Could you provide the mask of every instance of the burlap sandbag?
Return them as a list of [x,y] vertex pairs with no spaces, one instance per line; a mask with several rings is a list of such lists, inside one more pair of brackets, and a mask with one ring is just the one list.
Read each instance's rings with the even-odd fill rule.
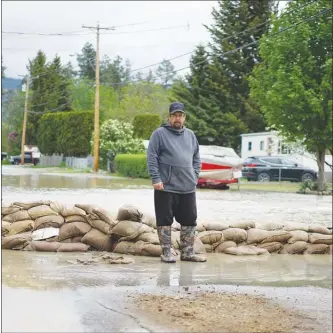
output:
[[136,243],[134,242],[126,241],[122,241],[118,243],[113,251],[114,253],[125,254],[130,254],[134,255],[136,251]]
[[139,209],[132,205],[123,205],[123,206],[119,208],[117,218],[117,220],[122,221],[126,220],[140,222],[143,216],[143,215],[139,210]]
[[204,247],[206,252],[209,253],[215,252],[214,251],[214,246],[210,244],[203,244]]
[[31,208],[38,206],[45,205],[49,205],[50,203],[50,201],[37,201],[33,202],[24,203],[20,202],[14,202],[13,205],[21,207],[22,209],[29,210]]
[[104,251],[111,252],[113,248],[111,239],[109,236],[102,232],[98,230],[93,228],[82,238],[81,242],[85,244],[89,245],[98,251]]
[[179,249],[180,243],[180,231],[172,231],[171,234],[171,239],[172,245],[175,249]]
[[309,242],[312,244],[323,244],[332,245],[332,235],[328,235],[316,233],[312,233],[310,234],[309,235]]
[[267,234],[268,232],[267,237],[260,243],[278,242],[283,243],[283,244],[288,242],[288,241],[292,236],[290,233],[290,232],[282,230],[277,230],[275,231],[268,231]]
[[68,238],[72,238],[78,236],[83,236],[88,232],[91,230],[91,226],[87,223],[81,222],[73,222],[69,223],[64,223],[60,228],[59,239],[60,241]]
[[4,236],[8,234],[11,224],[11,223],[6,221],[2,221],[1,231],[1,235]]
[[61,243],[79,243],[83,240],[81,239],[85,236],[81,237],[83,236],[74,236],[76,237],[69,238],[59,241],[59,237],[58,236],[58,241]]
[[309,230],[309,225],[304,223],[294,222],[289,222],[284,224],[283,230],[289,231],[293,231],[300,230],[308,232]]
[[65,219],[65,223],[76,222],[88,222],[86,217],[81,215],[69,215],[71,216],[66,216]]
[[104,209],[100,208],[94,208],[93,211],[94,214],[98,216],[98,218],[109,224],[110,226],[114,226],[117,223],[115,218],[111,213]]
[[201,232],[206,231],[206,229],[203,223],[201,222],[197,224],[196,229],[197,232]]
[[247,230],[253,228],[255,228],[255,222],[251,221],[240,221],[238,222],[234,222],[229,224],[229,227],[232,228],[238,228]]
[[11,224],[7,235],[9,236],[18,234],[30,231],[32,231],[34,227],[34,221],[32,220],[22,220],[24,221],[20,221],[12,223]]
[[70,205],[66,205],[59,202],[53,202],[49,205],[52,209],[53,210],[64,217],[69,217],[67,216],[75,215],[86,216],[86,212],[83,210],[75,206]]
[[301,230],[296,230],[298,231],[289,231],[289,232],[292,236],[292,237],[288,239],[288,243],[292,244],[298,241],[308,242],[309,236],[310,235],[306,232]]
[[269,231],[263,229],[259,229],[253,228],[254,229],[249,229],[247,232],[247,243],[250,244],[260,243],[269,235]]
[[23,249],[31,240],[31,232],[25,232],[27,233],[18,234],[10,236],[4,237],[2,239],[2,243],[1,245],[2,249],[20,250]]
[[194,245],[193,248],[195,253],[198,254],[202,254],[206,253],[206,251],[204,245],[200,239],[201,238],[195,237]]
[[266,249],[269,253],[274,253],[278,252],[283,248],[283,244],[282,244],[279,242],[267,242],[269,243],[258,244],[257,247],[260,248]]
[[251,245],[246,245],[248,246],[230,247],[226,249],[225,249],[224,253],[234,255],[258,255],[269,254],[269,252],[265,249],[256,247]]
[[135,241],[139,241],[140,240],[147,243],[159,245],[160,244],[157,232],[147,232],[140,234],[135,240]]
[[100,208],[94,205],[86,204],[75,204],[74,206],[83,210],[86,212],[86,215],[93,214],[93,209],[97,209]]
[[[58,252],[87,252],[90,246],[86,244],[80,243],[61,243],[57,251]],[[51,242],[50,244],[52,244]]]
[[181,229],[181,224],[176,221],[175,222],[174,221],[172,225],[171,228],[172,226],[172,231],[180,231]]
[[35,220],[34,226],[34,230],[42,229],[45,228],[49,227],[60,228],[64,223],[64,218],[60,215],[49,215],[45,216],[39,217]]
[[214,246],[214,245],[216,246],[224,240],[222,231],[206,231],[198,233],[197,237],[201,240],[203,244],[209,244]]
[[60,247],[60,243],[58,242],[37,241],[31,241],[28,246],[24,248],[24,251],[30,251],[49,252],[57,252],[58,248]]
[[217,253],[224,253],[225,250],[230,247],[237,247],[237,244],[235,242],[231,241],[226,241],[221,243],[215,247],[214,252]]
[[220,222],[204,222],[203,224],[205,229],[208,231],[221,231],[229,228],[229,227],[228,223]]
[[279,253],[282,254],[301,254],[306,250],[307,246],[307,242],[303,241],[296,241],[295,243],[289,244],[285,244]]
[[88,223],[94,228],[99,230],[100,231],[105,234],[109,234],[111,230],[112,226],[108,223],[102,220],[98,219],[92,219],[90,214],[87,218],[88,219]]
[[316,233],[328,235],[331,235],[332,233],[328,228],[322,225],[318,224],[310,224],[309,227],[309,232],[312,233]]
[[16,207],[18,206],[9,205],[11,206],[2,206],[1,209],[1,214],[3,215],[7,215],[15,213],[19,211],[20,209],[21,211],[21,207]]
[[127,220],[122,220],[124,221],[120,221],[110,230],[110,235],[116,235],[121,237],[119,241],[130,240],[137,238],[140,234],[147,232],[152,232],[155,230],[154,229],[144,224]]
[[141,222],[155,229],[156,229],[157,225],[156,227],[156,218],[154,216],[144,213],[141,220],[142,220]]
[[51,215],[59,215],[58,212],[54,211],[50,206],[46,205],[39,205],[41,206],[36,206],[29,209],[28,212],[32,219],[34,220],[38,218],[39,217]]
[[258,229],[266,230],[268,231],[279,230],[283,229],[284,225],[280,223],[274,222],[256,222],[255,224],[255,228]]
[[10,214],[7,215],[2,218],[3,221],[11,222],[11,223],[24,220],[30,220],[35,218],[31,217],[30,216],[27,210],[21,210],[14,213]]
[[330,248],[329,245],[323,244],[314,244],[308,243],[306,249],[303,253],[304,254],[326,254],[328,253]]
[[329,255],[333,255],[332,254],[333,245],[330,245],[329,248],[329,253],[328,251]]
[[[224,239],[224,241],[234,241],[235,243],[239,243],[247,240],[247,231],[243,230],[245,229],[235,228],[229,228],[222,231]],[[250,230],[252,230],[251,228]]]

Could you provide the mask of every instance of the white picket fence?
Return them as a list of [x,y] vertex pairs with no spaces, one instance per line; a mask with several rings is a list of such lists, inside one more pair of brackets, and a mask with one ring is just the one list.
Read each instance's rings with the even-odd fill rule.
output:
[[84,158],[72,157],[64,157],[63,154],[54,154],[50,156],[46,155],[41,155],[40,158],[40,165],[43,166],[59,166],[64,162],[66,163],[66,167],[70,168],[79,169],[85,169],[92,168],[93,166],[93,157],[91,156],[90,155]]

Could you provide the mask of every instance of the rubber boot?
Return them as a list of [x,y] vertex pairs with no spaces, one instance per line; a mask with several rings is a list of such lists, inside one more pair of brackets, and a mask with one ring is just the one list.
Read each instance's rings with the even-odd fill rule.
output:
[[162,250],[161,260],[164,262],[169,263],[175,263],[176,259],[171,252],[171,226],[158,226],[157,229],[159,239]]
[[193,249],[195,238],[195,233],[196,227],[194,226],[181,226],[180,236],[180,240],[181,260],[183,261],[202,262],[206,262],[207,258],[199,256],[194,253],[194,249]]

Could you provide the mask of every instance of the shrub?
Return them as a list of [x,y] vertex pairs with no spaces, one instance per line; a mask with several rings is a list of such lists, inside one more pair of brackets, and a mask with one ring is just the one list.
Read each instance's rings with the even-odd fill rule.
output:
[[148,179],[149,177],[148,171],[147,168],[147,158],[145,154],[118,154],[115,159],[115,163],[116,171],[125,176],[130,177],[140,178],[144,178]]
[[159,115],[157,114],[140,114],[136,115],[133,121],[133,127],[134,135],[139,138],[146,140],[149,140],[151,135],[153,131],[161,125],[161,119]]

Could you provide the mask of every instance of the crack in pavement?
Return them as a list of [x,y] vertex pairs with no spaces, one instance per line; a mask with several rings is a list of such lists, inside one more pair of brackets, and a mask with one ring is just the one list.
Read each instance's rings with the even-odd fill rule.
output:
[[153,331],[141,324],[140,320],[136,317],[133,315],[127,313],[121,312],[123,311],[116,310],[107,306],[100,302],[95,300],[95,302],[104,308],[111,311],[121,314],[125,316],[127,316],[133,319],[139,326],[147,331],[147,332],[152,333],[153,333]]

